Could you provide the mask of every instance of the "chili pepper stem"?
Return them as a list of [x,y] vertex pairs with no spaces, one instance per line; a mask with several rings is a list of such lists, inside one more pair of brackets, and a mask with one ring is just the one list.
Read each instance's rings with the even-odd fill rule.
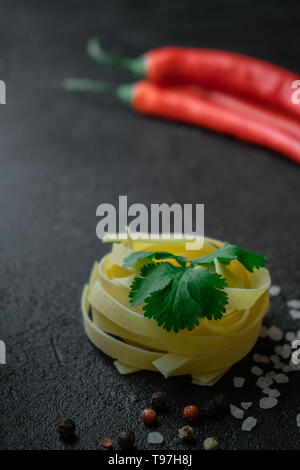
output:
[[137,77],[142,78],[145,76],[145,64],[144,57],[142,56],[133,59],[107,53],[101,46],[99,40],[96,38],[91,38],[87,44],[87,52],[90,57],[97,62],[102,64],[108,66],[119,68],[130,72]]
[[63,85],[64,89],[68,91],[80,91],[84,92],[105,93],[109,93],[117,96],[120,100],[129,105],[132,103],[133,91],[134,85],[132,84],[115,85],[107,83],[100,81],[82,78],[71,78],[64,80]]

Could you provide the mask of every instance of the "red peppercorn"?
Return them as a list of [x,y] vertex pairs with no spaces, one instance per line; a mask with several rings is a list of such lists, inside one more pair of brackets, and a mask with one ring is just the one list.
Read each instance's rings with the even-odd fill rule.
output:
[[111,449],[113,447],[112,440],[109,438],[103,438],[101,441],[102,446],[108,449]]
[[155,411],[151,408],[146,408],[148,409],[143,410],[141,414],[142,419],[145,424],[152,424],[156,421],[157,415]]
[[185,407],[183,413],[184,417],[189,421],[193,421],[197,419],[199,415],[199,411],[196,405],[189,405]]

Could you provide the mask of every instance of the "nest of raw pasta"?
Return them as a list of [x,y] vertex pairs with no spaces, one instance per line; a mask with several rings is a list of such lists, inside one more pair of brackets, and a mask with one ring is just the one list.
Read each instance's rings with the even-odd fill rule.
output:
[[208,254],[222,247],[224,243],[206,237],[202,249],[197,251],[185,250],[185,240],[162,241],[128,240],[113,244],[111,252],[94,265],[90,278],[89,284],[85,286],[82,298],[82,307],[85,330],[90,340],[105,353],[115,359],[114,364],[121,374],[127,374],[143,370],[161,372],[165,377],[188,374],[192,375],[193,383],[201,385],[212,385],[223,376],[232,365],[247,355],[257,341],[263,317],[268,312],[270,278],[268,270],[264,268],[249,273],[237,259],[225,266],[215,260],[215,271],[226,278],[227,286],[225,290],[228,296],[226,311],[220,320],[200,318],[198,326],[191,330],[167,331],[156,323],[153,319],[146,318],[143,314],[143,305],[134,308],[130,303],[128,295],[131,283],[137,274],[133,269],[126,269],[122,267],[125,258],[133,251],[169,251],[176,255],[183,256],[189,259]]

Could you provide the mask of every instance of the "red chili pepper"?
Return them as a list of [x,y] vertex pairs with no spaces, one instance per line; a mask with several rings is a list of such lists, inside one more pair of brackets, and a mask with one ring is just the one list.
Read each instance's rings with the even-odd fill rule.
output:
[[[231,135],[240,139],[270,148],[287,156],[300,164],[300,140],[296,131],[298,123],[290,120],[283,115],[271,113],[260,108],[256,110],[254,106],[247,104],[243,101],[240,111],[238,105],[239,101],[223,94],[212,94],[185,87],[163,87],[151,82],[141,81],[133,85],[123,85],[116,87],[92,80],[80,79],[70,79],[65,82],[65,87],[69,90],[101,92],[106,91],[113,92],[123,101],[130,105],[139,113],[165,118],[175,121],[179,121],[201,126],[219,132]],[[252,113],[248,112],[250,107]]]
[[275,110],[263,106],[257,103],[253,103],[245,99],[233,96],[222,92],[216,91],[205,90],[198,87],[184,87],[191,93],[195,93],[195,96],[201,96],[216,104],[220,105],[231,111],[235,111],[239,114],[273,127],[278,128],[299,139],[300,139],[300,122],[296,120],[288,115],[284,115]]
[[97,61],[107,65],[116,66],[130,71],[138,76],[163,85],[195,85],[210,89],[223,91],[235,95],[247,98],[281,110],[299,118],[300,114],[300,105],[292,103],[292,96],[295,90],[291,87],[293,82],[300,79],[299,75],[266,61],[227,51],[177,47],[164,47],[147,52],[144,56],[134,59],[123,58],[108,54],[102,50],[97,40],[93,39],[88,43],[88,52]]
[[228,134],[243,140],[268,147],[276,151],[284,154],[300,164],[300,140],[290,135],[278,128],[276,128],[257,120],[238,113],[237,112],[215,103],[206,98],[196,95],[188,90],[177,87],[165,88],[160,87],[150,82],[142,81],[137,84],[134,89],[132,105],[135,110],[141,113],[163,117],[173,120],[185,122],[205,127],[212,130]]

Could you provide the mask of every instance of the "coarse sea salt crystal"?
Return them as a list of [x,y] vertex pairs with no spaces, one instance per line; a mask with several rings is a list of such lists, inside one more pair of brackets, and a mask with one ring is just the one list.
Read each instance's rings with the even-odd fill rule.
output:
[[232,416],[236,418],[237,419],[242,419],[244,416],[244,411],[239,408],[236,406],[232,404],[230,404],[230,409]]
[[300,413],[299,414],[298,413],[296,417],[297,427],[300,427]]
[[300,310],[296,310],[292,309],[288,311],[290,312],[289,313],[292,318],[296,320],[299,319],[300,319]]
[[250,408],[251,407],[253,403],[251,402],[241,402],[241,407],[246,410]]
[[267,389],[263,389],[263,393],[268,395],[270,397],[274,398],[278,398],[280,395],[280,391],[278,389],[274,389],[266,388]]
[[274,380],[278,383],[288,383],[289,381],[289,380],[288,376],[283,373],[278,373],[280,374],[276,374],[276,377],[275,375]]
[[268,328],[267,330],[266,326],[262,326],[259,334],[259,337],[264,338],[266,338],[268,335]]
[[291,349],[290,345],[286,344],[284,344],[282,348],[281,356],[284,360],[285,359],[289,358],[291,353]]
[[296,334],[294,332],[290,331],[291,332],[287,332],[285,336],[286,340],[290,342],[293,342],[296,338]]
[[275,364],[281,361],[280,360],[280,359],[278,355],[275,354],[270,356],[271,361]]
[[275,352],[281,356],[282,358],[286,359],[290,356],[291,350],[291,349],[290,345],[286,344],[282,345],[277,345],[275,348]]
[[269,396],[269,397],[262,398],[259,403],[260,408],[263,409],[268,409],[272,408],[278,404],[278,400],[276,398],[272,397]]
[[285,373],[288,373],[292,371],[292,367],[288,364],[286,364],[282,367],[282,371]]
[[273,326],[268,329],[268,335],[271,340],[276,341],[280,341],[283,337],[283,333],[280,329],[275,326]]
[[283,363],[279,361],[280,362],[276,362],[274,365],[274,369],[279,370],[277,369],[282,369],[284,367],[284,363]]
[[254,375],[259,376],[263,374],[263,370],[260,368],[256,366],[253,366],[251,369],[251,373]]
[[268,364],[270,360],[269,360],[268,356],[264,355],[261,355],[257,353],[253,355],[253,359],[255,362]]
[[164,439],[164,436],[160,433],[155,431],[153,432],[148,433],[148,444],[159,444],[163,443]]
[[234,387],[238,388],[242,388],[243,387],[245,382],[245,378],[241,377],[234,377],[233,380]]
[[272,379],[273,379],[275,378],[277,374],[273,371],[269,371],[266,375],[266,377],[268,377]]
[[296,299],[292,299],[287,301],[287,306],[292,309],[299,310],[300,308],[300,300]]
[[242,431],[250,431],[255,427],[257,423],[257,419],[253,417],[249,417],[245,419],[242,424]]
[[278,285],[273,285],[269,288],[269,292],[270,296],[275,296],[279,295],[281,291],[281,287]]
[[256,382],[256,385],[260,388],[265,389],[271,386],[273,382],[273,379],[271,377],[267,377],[267,376],[265,377],[259,377]]

